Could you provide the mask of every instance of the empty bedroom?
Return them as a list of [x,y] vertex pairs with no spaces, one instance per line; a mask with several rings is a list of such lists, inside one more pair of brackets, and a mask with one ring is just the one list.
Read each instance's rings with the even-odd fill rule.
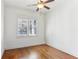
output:
[[78,14],[77,5],[77,0],[1,0],[1,25],[2,23],[1,32],[2,36],[1,41],[1,59],[78,59],[78,28],[77,30],[78,22],[78,17],[77,12]]

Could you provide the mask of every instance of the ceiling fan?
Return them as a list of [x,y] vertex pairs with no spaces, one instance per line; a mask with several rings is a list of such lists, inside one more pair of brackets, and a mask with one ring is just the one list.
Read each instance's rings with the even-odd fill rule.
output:
[[37,6],[36,12],[37,11],[39,11],[39,9],[44,8],[46,8],[48,11],[50,8],[51,7],[46,6],[46,4],[51,2],[55,0],[50,0],[42,1],[44,0],[40,0],[36,3],[38,4],[32,4],[32,6]]

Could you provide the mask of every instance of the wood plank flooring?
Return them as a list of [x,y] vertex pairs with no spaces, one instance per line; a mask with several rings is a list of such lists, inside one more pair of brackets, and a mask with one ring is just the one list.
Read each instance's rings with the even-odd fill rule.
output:
[[78,59],[75,57],[70,55],[56,49],[44,44],[45,45],[41,45],[30,47],[17,49],[7,50],[5,51],[3,56],[2,59]]

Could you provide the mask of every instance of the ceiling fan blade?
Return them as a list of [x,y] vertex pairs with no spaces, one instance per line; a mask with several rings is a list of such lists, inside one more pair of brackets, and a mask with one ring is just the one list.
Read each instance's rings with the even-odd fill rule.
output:
[[39,11],[39,8],[37,8],[36,11]]
[[44,2],[41,0],[39,0],[39,2]]
[[47,0],[49,1],[45,1],[44,3],[48,3],[53,1],[55,0]]
[[49,9],[51,9],[47,6],[44,6],[44,8]]

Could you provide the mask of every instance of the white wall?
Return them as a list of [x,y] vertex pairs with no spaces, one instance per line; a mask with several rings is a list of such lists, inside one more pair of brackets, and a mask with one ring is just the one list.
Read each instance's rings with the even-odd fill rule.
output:
[[77,28],[77,0],[61,0],[61,3],[60,3],[56,0],[56,7],[53,8],[53,11],[52,11],[48,13],[47,12],[46,19],[47,19],[46,24],[46,33],[47,41],[48,45],[49,45],[63,51],[77,57],[77,51],[78,53],[77,48],[78,50],[77,45],[77,39],[78,41],[77,36],[77,31],[78,33]]
[[3,55],[4,51],[4,0],[1,0],[1,57]]
[[[11,49],[25,47],[33,45],[44,44],[45,43],[44,38],[44,18],[43,14],[31,12],[32,11],[22,9],[15,7],[10,6],[6,6],[5,9],[5,49]],[[16,28],[17,24],[17,21],[19,16],[25,16],[29,18],[33,18],[32,17],[38,20],[38,30],[39,34],[37,36],[33,37],[26,37],[17,39],[16,36],[16,30],[17,26]]]

